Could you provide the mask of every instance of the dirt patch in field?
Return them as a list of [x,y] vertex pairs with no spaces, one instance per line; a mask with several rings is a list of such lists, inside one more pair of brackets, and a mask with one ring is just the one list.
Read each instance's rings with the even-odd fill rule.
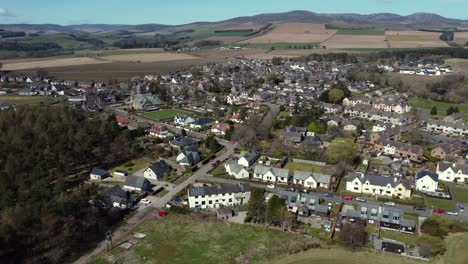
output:
[[373,35],[336,35],[321,44],[328,49],[334,49],[355,48],[388,48],[385,36]]
[[454,37],[455,42],[459,44],[460,45],[465,46],[467,44],[468,40],[468,32],[456,32],[455,35],[455,39]]
[[427,32],[421,31],[410,30],[406,31],[387,31],[386,34],[389,44],[391,48],[410,48],[433,47],[446,47],[449,45],[440,39],[441,33],[433,32]]
[[65,58],[57,59],[37,60],[17,62],[8,63],[10,62],[4,60],[2,70],[7,71],[11,71],[28,69],[45,68],[62,67],[80,65],[104,64],[109,63],[109,61],[104,61],[86,57],[80,58]]
[[147,54],[128,54],[116,55],[104,56],[100,58],[108,61],[123,62],[163,62],[168,61],[187,60],[196,59],[196,57],[189,55],[181,53],[149,53]]
[[283,42],[288,43],[298,43],[317,42],[321,42],[332,36],[336,34],[336,30],[326,30],[324,24],[297,23],[287,23],[273,26],[273,29],[262,35],[242,41],[242,43],[250,43],[254,44],[267,43]]
[[441,34],[442,33],[433,32],[429,32],[413,30],[405,30],[403,31],[386,31],[385,35],[390,36],[420,36],[431,37],[435,37],[439,38]]

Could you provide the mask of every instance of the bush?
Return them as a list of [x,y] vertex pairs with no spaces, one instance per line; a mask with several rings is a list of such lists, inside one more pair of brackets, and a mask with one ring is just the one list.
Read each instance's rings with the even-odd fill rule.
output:
[[432,253],[432,256],[440,255],[444,253],[446,249],[445,246],[444,241],[441,237],[436,237],[425,234],[418,238],[416,244],[423,247],[424,248],[428,248],[431,250],[428,252]]

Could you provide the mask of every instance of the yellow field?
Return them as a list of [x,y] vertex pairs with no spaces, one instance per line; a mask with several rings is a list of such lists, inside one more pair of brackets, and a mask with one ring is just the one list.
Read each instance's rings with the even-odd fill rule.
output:
[[126,54],[116,55],[104,56],[100,58],[107,61],[120,62],[161,62],[170,61],[185,60],[196,59],[197,57],[181,53],[152,53],[148,54]]
[[111,61],[104,61],[86,57],[80,58],[62,58],[58,59],[36,60],[19,62],[15,62],[9,63],[8,60],[3,61],[3,65],[2,70],[10,71],[15,70],[19,70],[41,68],[45,68],[60,67],[80,65],[97,64],[109,63]]
[[433,32],[427,32],[412,30],[408,30],[404,31],[387,31],[386,34],[389,44],[391,48],[411,48],[434,47],[446,47],[449,45],[440,39],[441,33]]
[[263,35],[245,40],[240,43],[250,43],[254,44],[269,43],[298,43],[317,42],[321,42],[332,36],[336,34],[336,30],[326,30],[324,24],[297,23],[284,23],[286,24],[275,25],[273,29]]
[[468,32],[456,32],[455,35],[455,42],[463,46],[465,46],[468,41]]
[[387,44],[385,40],[385,36],[381,35],[335,35],[330,39],[322,43],[323,46],[326,46],[327,50],[330,49],[355,48],[387,48]]

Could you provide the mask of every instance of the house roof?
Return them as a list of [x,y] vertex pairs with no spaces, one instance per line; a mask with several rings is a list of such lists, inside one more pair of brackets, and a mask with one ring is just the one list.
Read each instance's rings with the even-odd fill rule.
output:
[[464,174],[468,174],[468,164],[455,163],[441,162],[442,163],[438,163],[438,165],[439,171],[443,172],[450,168],[452,168],[452,170],[456,172],[460,171]]
[[289,170],[287,169],[278,168],[270,167],[260,165],[256,165],[258,166],[255,166],[254,173],[257,174],[263,175],[269,172],[270,172],[276,177],[284,178],[288,178],[289,176]]
[[395,187],[400,183],[408,189],[412,187],[411,186],[410,184],[407,180],[394,177],[389,177],[377,175],[366,174],[360,173],[352,172],[348,174],[348,181],[353,181],[357,178],[362,183],[366,183],[364,182],[369,181],[370,184],[378,186],[386,186],[390,184],[390,186]]
[[198,144],[201,141],[193,138],[189,136],[181,136],[171,141],[171,144],[181,147],[190,146]]
[[240,183],[235,185],[231,184],[225,184],[216,186],[212,186],[194,187],[189,188],[188,195],[189,196],[196,196],[211,195],[224,194],[233,193],[250,192],[250,185],[247,183]]
[[163,175],[169,173],[172,169],[172,167],[163,160],[159,160],[150,165],[151,166],[147,169],[151,169],[156,175]]
[[96,175],[103,176],[107,175],[108,173],[107,171],[99,168],[94,167],[91,172],[90,174]]
[[146,179],[147,178],[130,175],[127,177],[124,185],[127,186],[139,188],[144,188],[146,184],[149,184],[149,181]]
[[304,180],[309,179],[307,178],[312,177],[316,182],[320,183],[329,184],[331,180],[331,175],[324,174],[320,173],[309,172],[299,171],[295,171],[294,176],[293,174],[293,179]]
[[416,180],[418,180],[426,176],[428,176],[432,179],[434,180],[432,181],[438,182],[438,175],[437,173],[433,173],[427,170],[424,170],[416,174]]
[[180,152],[184,155],[184,158],[178,162],[182,162],[193,165],[199,162],[201,158],[199,153],[197,149],[193,147],[189,147],[191,148],[187,148]]
[[237,175],[238,174],[243,170],[244,170],[246,169],[242,166],[232,161],[226,164],[226,167],[229,167],[229,170],[235,174]]
[[103,191],[102,196],[108,197],[112,197],[127,198],[127,192],[124,190],[119,186],[114,186],[110,188]]
[[260,156],[260,155],[257,151],[253,150],[252,150],[244,153],[243,154],[239,159],[241,159],[243,158],[247,160],[249,164],[251,164],[257,160]]

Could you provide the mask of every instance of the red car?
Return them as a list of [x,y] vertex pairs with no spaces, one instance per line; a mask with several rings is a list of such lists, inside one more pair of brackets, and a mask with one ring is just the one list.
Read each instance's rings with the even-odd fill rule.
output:
[[168,213],[166,211],[162,210],[158,212],[158,214],[160,217],[164,217],[168,215]]
[[445,215],[446,213],[446,211],[442,209],[433,209],[432,213],[435,214]]
[[344,196],[343,199],[344,200],[350,201],[354,199],[353,198],[352,196]]

